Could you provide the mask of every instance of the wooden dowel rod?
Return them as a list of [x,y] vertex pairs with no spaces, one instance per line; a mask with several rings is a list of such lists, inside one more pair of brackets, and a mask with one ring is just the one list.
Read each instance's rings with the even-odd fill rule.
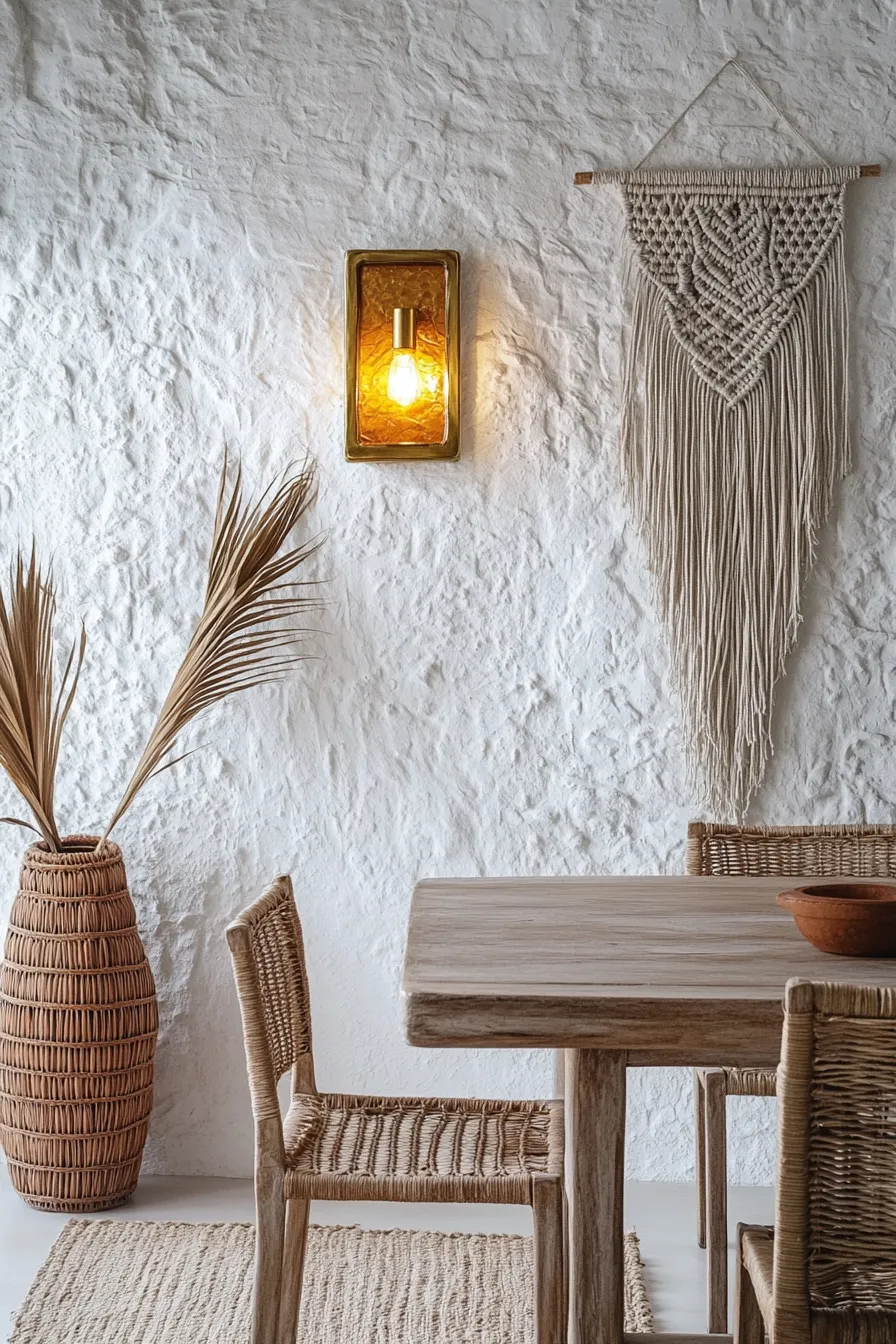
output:
[[[877,164],[866,164],[860,165],[859,172],[859,177],[879,177],[881,174],[881,166],[878,162]],[[589,185],[593,183],[595,176],[594,171],[581,171],[575,173],[574,181],[575,185]]]

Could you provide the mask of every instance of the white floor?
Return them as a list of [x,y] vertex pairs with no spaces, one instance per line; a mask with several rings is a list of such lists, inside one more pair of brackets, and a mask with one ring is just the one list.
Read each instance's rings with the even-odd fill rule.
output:
[[[686,1184],[630,1183],[626,1188],[626,1224],[639,1233],[657,1329],[667,1331],[705,1331],[704,1255],[695,1244],[694,1187]],[[197,1221],[252,1221],[252,1187],[249,1181],[196,1178],[146,1177],[128,1206],[96,1217],[127,1219]],[[65,1216],[37,1212],[26,1207],[11,1190],[5,1170],[0,1164],[0,1342],[9,1339],[10,1316],[20,1304],[31,1281],[66,1220]],[[311,1219],[319,1223],[357,1224],[373,1227],[402,1227],[495,1232],[531,1232],[529,1210],[498,1206],[332,1204],[314,1204]],[[746,1187],[730,1191],[729,1213],[732,1232],[738,1221],[759,1223],[773,1220],[773,1194],[768,1188]]]

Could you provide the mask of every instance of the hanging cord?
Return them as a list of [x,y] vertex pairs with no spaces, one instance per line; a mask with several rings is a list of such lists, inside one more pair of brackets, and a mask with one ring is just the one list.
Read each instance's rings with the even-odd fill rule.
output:
[[778,105],[736,56],[725,62],[699,91],[679,115],[647,151],[635,166],[635,172],[643,166],[646,161],[680,124],[692,109],[717,82],[726,70],[733,67],[744,77],[810,152],[820,160],[823,165],[830,167],[830,163],[820,151],[803,133],[782,107]]
[[831,162],[809,138],[800,130],[798,126],[780,105],[776,102],[751,73],[737,58],[732,58],[729,64],[733,65],[748,81],[767,103],[780,117],[788,127],[810,152],[817,156],[823,165],[828,167],[832,166]]
[[[683,110],[640,159],[632,170],[605,170],[579,172],[575,173],[575,184],[585,185],[595,182],[616,180],[640,169],[658,148],[681,123],[691,110],[716,83],[729,67],[734,67],[761,97],[797,138],[823,166],[829,168],[834,167],[817,147],[799,128],[780,105],[771,97],[754,76],[737,57],[732,57],[723,64],[691,100]],[[858,175],[864,177],[875,177],[880,175],[880,164],[867,164],[859,166]]]

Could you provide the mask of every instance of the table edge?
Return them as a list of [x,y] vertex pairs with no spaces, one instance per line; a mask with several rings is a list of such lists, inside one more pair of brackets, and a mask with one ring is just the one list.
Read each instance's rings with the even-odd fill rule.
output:
[[729,1012],[720,1011],[719,1000],[642,998],[495,996],[412,992],[404,994],[405,1037],[411,1045],[429,1048],[578,1048],[619,1050],[633,1054],[632,1063],[695,1064],[753,1064],[772,1067],[779,1060],[783,1022],[782,999],[728,1000]]

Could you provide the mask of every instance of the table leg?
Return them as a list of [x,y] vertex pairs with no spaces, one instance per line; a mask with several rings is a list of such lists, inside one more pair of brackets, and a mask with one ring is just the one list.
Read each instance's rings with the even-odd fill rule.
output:
[[723,1070],[707,1070],[704,1076],[704,1096],[706,1147],[706,1219],[708,1326],[710,1333],[725,1333],[728,1328],[728,1271],[726,1113],[727,1092]]
[[622,1344],[624,1324],[623,1266],[623,1191],[626,1091],[626,1055],[622,1052],[587,1049],[566,1051],[566,1178],[569,1207],[569,1344]]

